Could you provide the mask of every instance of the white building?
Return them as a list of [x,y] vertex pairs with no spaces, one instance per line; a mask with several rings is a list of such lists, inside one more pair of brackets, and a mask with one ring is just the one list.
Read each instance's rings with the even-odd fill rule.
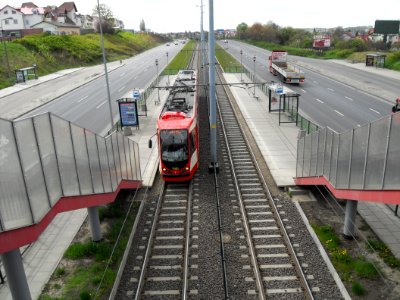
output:
[[0,24],[1,32],[3,33],[4,31],[9,32],[11,31],[25,29],[23,12],[22,14],[19,10],[18,10],[8,5],[7,5],[0,9]]

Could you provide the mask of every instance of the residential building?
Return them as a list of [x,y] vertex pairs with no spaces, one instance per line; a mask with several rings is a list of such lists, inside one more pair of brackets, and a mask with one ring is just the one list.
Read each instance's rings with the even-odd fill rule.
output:
[[19,10],[23,15],[25,28],[31,28],[31,26],[40,22],[44,20],[44,12],[45,12],[44,8],[36,6],[35,4],[31,2],[27,2],[22,4],[20,9]]
[[75,25],[67,23],[63,23],[52,21],[43,21],[41,22],[36,24],[31,27],[34,28],[39,28],[43,29],[43,32],[48,32],[55,35],[71,35],[75,34],[79,35],[80,33],[80,26]]
[[1,33],[3,37],[3,34],[7,35],[11,32],[17,31],[25,28],[24,24],[23,13],[22,13],[18,10],[8,5],[7,5],[0,9],[0,21]]

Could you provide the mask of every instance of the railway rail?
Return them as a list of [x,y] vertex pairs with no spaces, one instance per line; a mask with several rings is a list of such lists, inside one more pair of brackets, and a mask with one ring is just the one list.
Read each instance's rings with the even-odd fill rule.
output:
[[225,162],[229,164],[232,174],[232,181],[237,197],[237,202],[240,212],[240,217],[236,222],[241,224],[248,247],[243,247],[243,257],[249,256],[251,263],[250,268],[253,272],[253,276],[244,278],[245,280],[254,281],[256,288],[248,291],[248,295],[257,294],[259,299],[281,298],[289,295],[303,299],[315,299],[309,286],[292,244],[277,206],[263,177],[254,154],[251,150],[238,122],[222,82],[221,72],[217,72],[217,87],[216,91],[218,100],[217,104],[221,130],[224,138],[227,155]]

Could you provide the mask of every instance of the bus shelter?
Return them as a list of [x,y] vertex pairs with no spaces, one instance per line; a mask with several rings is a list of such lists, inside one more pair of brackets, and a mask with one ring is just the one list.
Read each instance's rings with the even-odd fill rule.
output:
[[[298,120],[299,94],[282,85],[281,83],[276,83],[278,84],[273,84],[268,87],[268,112],[279,112],[279,124],[284,123],[297,123]],[[282,116],[287,116],[286,120],[283,120]]]
[[36,79],[38,78],[37,73],[37,66],[35,65],[31,66],[33,67],[29,67],[18,69],[15,70],[16,78],[16,82],[18,83],[25,82],[28,80],[32,79]]
[[367,54],[366,57],[366,66],[374,66],[377,68],[383,68],[385,63],[386,55],[377,53],[375,54]]

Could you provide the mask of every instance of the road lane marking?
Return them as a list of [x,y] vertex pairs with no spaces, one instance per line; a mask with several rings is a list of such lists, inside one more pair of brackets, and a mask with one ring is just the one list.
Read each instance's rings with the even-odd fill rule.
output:
[[342,113],[336,110],[334,110],[336,113],[342,116],[344,116]]
[[351,101],[353,101],[353,99],[349,97],[345,96],[345,98]]
[[122,87],[117,91],[120,92],[124,89],[125,89],[125,86]]
[[317,81],[313,81],[313,83],[318,84],[318,82]]
[[326,88],[329,90],[333,92],[334,92],[334,89],[330,88]]
[[77,103],[79,103],[88,98],[88,95],[86,95],[86,96],[77,101]]
[[324,102],[321,100],[317,98],[316,101],[317,101],[323,104]]
[[307,92],[303,89],[300,89],[305,93]]
[[98,109],[106,103],[108,101],[105,101],[103,102],[96,107],[96,109]]
[[119,76],[122,77],[126,74],[124,73],[123,73]]
[[380,114],[380,112],[374,109],[370,108],[368,109],[378,114]]

